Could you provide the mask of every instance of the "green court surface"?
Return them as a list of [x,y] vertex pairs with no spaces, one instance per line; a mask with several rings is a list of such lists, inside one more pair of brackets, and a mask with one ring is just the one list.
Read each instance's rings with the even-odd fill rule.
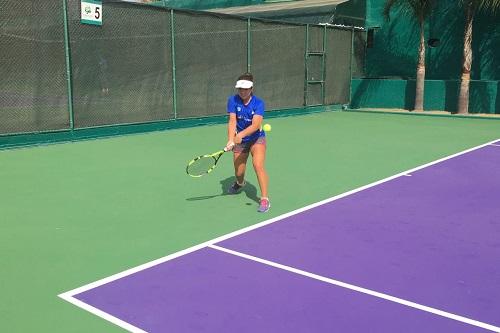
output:
[[195,179],[185,175],[185,165],[193,157],[221,149],[226,141],[226,125],[216,125],[61,144],[14,149],[0,151],[0,277],[0,332],[122,332],[119,328],[60,299],[58,294],[242,228],[271,218],[463,150],[500,138],[500,120],[353,112],[326,112],[300,116],[268,119],[273,129],[268,135],[267,169],[270,176],[271,210],[265,214],[257,214],[258,186],[253,170],[249,164],[246,192],[231,197],[223,194],[233,180],[231,154],[223,156],[216,170],[207,176]]

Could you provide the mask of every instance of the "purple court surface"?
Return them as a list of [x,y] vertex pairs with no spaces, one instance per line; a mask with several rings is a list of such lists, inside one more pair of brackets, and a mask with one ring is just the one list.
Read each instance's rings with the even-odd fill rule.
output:
[[213,241],[185,253],[132,272],[76,289],[59,296],[132,332],[441,332],[500,332],[500,140],[426,166],[415,169],[377,184],[273,220],[257,228]]

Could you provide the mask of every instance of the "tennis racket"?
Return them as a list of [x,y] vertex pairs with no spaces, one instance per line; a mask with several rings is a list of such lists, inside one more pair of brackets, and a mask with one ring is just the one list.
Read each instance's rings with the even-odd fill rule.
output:
[[228,151],[225,147],[224,149],[211,154],[202,155],[195,158],[190,161],[186,167],[186,173],[192,177],[200,177],[209,173],[213,171],[216,166],[218,161],[223,154]]

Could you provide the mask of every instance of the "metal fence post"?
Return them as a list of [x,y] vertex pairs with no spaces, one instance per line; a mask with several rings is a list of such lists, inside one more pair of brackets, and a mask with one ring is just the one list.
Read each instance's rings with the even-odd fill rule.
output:
[[72,86],[71,81],[72,83],[71,60],[69,41],[69,27],[67,7],[67,0],[62,0],[63,10],[63,15],[64,37],[65,60],[66,68],[66,78],[67,82],[68,102],[69,122],[70,130],[73,131],[74,129],[74,114],[73,107]]
[[249,18],[247,18],[247,72],[251,72],[251,19]]
[[350,57],[349,70],[350,76],[349,74],[350,79],[349,88],[349,99],[348,103],[349,107],[350,107],[352,100],[352,87],[353,67],[354,47],[354,27],[352,27],[351,30],[351,44]]
[[172,80],[173,88],[172,86],[173,100],[173,105],[174,119],[177,119],[177,101],[176,80],[176,72],[175,51],[175,33],[174,28],[175,30],[174,17],[174,11],[172,8],[170,11],[171,33],[171,49],[172,71]]

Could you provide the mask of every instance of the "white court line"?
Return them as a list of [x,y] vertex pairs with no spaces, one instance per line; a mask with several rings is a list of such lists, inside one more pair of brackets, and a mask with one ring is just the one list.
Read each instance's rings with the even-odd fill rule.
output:
[[490,145],[494,146],[496,146],[500,147],[500,144],[496,144],[493,143]]
[[225,248],[215,245],[210,245],[209,247],[229,254],[260,263],[290,272],[327,283],[358,292],[400,304],[451,319],[475,326],[487,329],[496,332],[500,332],[500,328],[489,324],[437,309],[416,303],[396,297],[368,289],[336,280],[312,273],[288,266],[253,256]]
[[107,313],[92,306],[73,297],[69,297],[64,295],[60,295],[58,296],[69,302],[83,309],[108,321],[133,333],[147,333],[147,331],[142,330],[130,324]]
[[[157,259],[121,272],[96,281],[72,290],[67,291],[58,295],[61,298],[96,315],[110,321],[107,317],[103,316],[104,312],[97,310],[91,307],[83,307],[81,302],[73,297],[73,296],[111,282],[147,269],[171,260],[212,245],[242,234],[262,227],[300,213],[342,198],[400,177],[439,163],[458,156],[471,152],[492,144],[500,139],[496,139],[486,143],[445,157],[402,172],[386,178],[360,187],[312,204],[250,226],[235,231],[208,241]],[[139,331],[130,331],[134,333]]]

